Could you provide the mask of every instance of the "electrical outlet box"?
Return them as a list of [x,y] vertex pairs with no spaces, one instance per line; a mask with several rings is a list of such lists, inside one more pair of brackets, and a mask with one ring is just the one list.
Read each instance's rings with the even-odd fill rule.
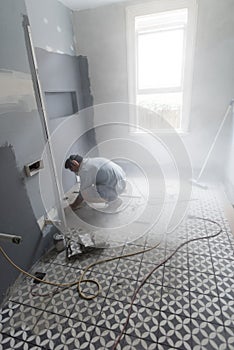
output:
[[36,174],[42,169],[44,168],[43,162],[42,160],[38,160],[34,162],[26,165],[24,166],[25,172],[28,177],[30,177]]

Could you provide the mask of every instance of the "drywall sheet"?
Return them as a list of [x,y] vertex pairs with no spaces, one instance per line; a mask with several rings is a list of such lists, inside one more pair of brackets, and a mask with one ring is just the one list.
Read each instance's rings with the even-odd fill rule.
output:
[[[0,241],[1,245],[14,262],[23,268],[28,269],[39,255],[40,247],[41,233],[36,221],[22,178],[18,169],[17,169],[15,156],[11,147],[9,145],[4,147],[0,147],[0,184],[1,182],[0,191],[1,204],[0,217],[0,232],[14,234],[22,236],[22,243],[18,245],[8,242]],[[14,268],[0,255],[0,302],[3,300],[9,287],[15,280],[19,272]]]
[[33,85],[32,80],[31,74],[9,70],[0,69],[0,89],[1,93],[0,97],[1,113],[6,112],[17,110],[19,108],[26,112],[30,112],[37,109],[36,102],[34,95]]
[[[85,113],[85,108],[92,106],[93,99],[90,90],[90,85],[88,73],[88,67],[87,58],[83,56],[76,57],[65,54],[53,53],[40,48],[35,49],[40,80],[43,93],[45,97],[47,116],[49,120],[49,127],[51,134],[56,132],[57,128],[68,119],[71,115],[54,118],[54,115],[59,115],[57,109],[59,104],[48,103],[48,94],[65,94],[67,93],[72,94],[72,101],[77,103],[77,109],[80,114],[74,127],[77,129],[77,135],[81,135],[83,129],[84,131],[83,137],[78,138],[76,142],[72,144],[69,153],[72,154],[77,153],[84,155],[96,144],[94,131],[84,132],[92,127],[93,123],[92,116],[90,117],[91,110],[90,109]],[[64,168],[63,170],[64,190],[65,192],[71,188],[74,184],[75,179]],[[62,133],[61,128],[59,132],[61,134],[60,141],[60,147],[62,147],[63,140],[66,140],[70,138],[69,131]],[[56,158],[56,149],[54,149],[55,160]],[[61,169],[57,169],[58,173],[61,172]],[[71,110],[73,110],[73,106],[71,104]]]

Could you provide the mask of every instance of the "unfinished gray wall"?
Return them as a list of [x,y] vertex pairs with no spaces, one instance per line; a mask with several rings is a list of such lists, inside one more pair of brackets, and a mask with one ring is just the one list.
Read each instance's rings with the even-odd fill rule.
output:
[[[26,0],[27,9],[29,14],[29,20],[32,33],[32,38],[37,60],[39,77],[44,97],[48,93],[65,92],[69,93],[71,92],[75,93],[78,107],[78,111],[92,105],[93,101],[90,92],[90,85],[88,75],[88,66],[85,62],[85,57],[75,56],[73,31],[71,11],[62,4],[56,0],[35,2],[30,0]],[[56,118],[52,117],[57,111],[57,105],[50,103],[44,98],[45,105],[51,134],[58,129],[59,125],[69,119],[69,114],[63,117]],[[71,150],[67,153],[79,153],[83,155],[92,147],[95,142],[95,137],[93,132],[85,135],[76,143],[71,145]],[[62,173],[63,184],[62,185],[64,192],[68,191],[74,184],[76,178],[68,171],[61,168],[61,163],[57,168],[57,174]],[[61,155],[61,149],[63,150],[65,158],[67,151],[64,144],[64,150],[62,146],[64,141],[69,139],[69,134],[65,133],[61,136],[60,153],[57,158],[57,149],[54,149],[55,162]],[[78,131],[87,129],[85,117],[85,113],[81,113],[83,114],[78,118],[76,127]],[[63,103],[68,103],[65,99]],[[72,110],[68,106],[67,110]]]
[[127,60],[126,41],[125,10],[125,5],[117,4],[78,12],[74,12],[74,28],[77,39],[77,54],[87,55],[89,61],[90,71],[90,77],[93,95],[95,104],[110,102],[128,102]]
[[[191,157],[193,168],[198,172],[202,165],[210,145],[219,126],[228,104],[234,93],[234,72],[233,68],[234,56],[234,19],[233,15],[234,9],[234,0],[221,1],[217,0],[198,0],[198,22],[194,66],[194,77],[192,89],[192,98],[189,130],[187,134],[181,135]],[[123,4],[113,5],[78,12],[74,14],[75,33],[77,37],[77,52],[88,57],[90,64],[90,78],[95,104],[120,101],[128,101],[127,56],[125,25],[125,9],[127,5]],[[225,129],[220,136],[220,139],[215,148],[208,165],[212,173],[221,171],[221,177],[223,171],[228,147]]]
[[[82,134],[82,130],[86,130],[92,126],[92,118],[87,118],[87,114],[80,111],[88,106],[92,105],[92,98],[89,91],[88,71],[85,76],[82,71],[80,65],[83,61],[85,57],[54,53],[48,52],[44,49],[36,48],[36,53],[39,70],[39,74],[42,90],[45,97],[45,102],[49,124],[49,128],[52,136],[52,142],[59,136],[59,149],[56,145],[54,148],[54,157],[56,162],[58,174],[62,172],[62,187],[65,193],[74,185],[75,177],[70,171],[64,169],[64,165],[61,170],[58,160],[63,154],[65,160],[69,155],[78,153],[84,156],[95,143],[95,137],[91,132],[87,133],[78,138],[78,135]],[[75,125],[72,123],[68,129],[64,127],[64,132],[61,126],[64,123],[68,123],[73,113],[69,114],[68,112],[71,106],[68,106],[64,116],[53,117],[53,113],[58,112],[57,107],[58,103],[53,105],[53,99],[48,109],[48,92],[53,93],[59,92],[61,96],[58,97],[64,105],[66,103],[71,105],[71,101],[62,101],[64,93],[73,93],[76,99],[78,112]],[[67,144],[74,129],[77,131],[77,141],[67,149]],[[90,98],[87,100],[88,94]]]
[[66,7],[61,3],[57,0],[42,0],[38,1],[30,0],[25,0],[26,6],[30,21],[32,32],[34,44],[37,47],[43,48],[51,52],[63,53],[71,55],[75,54],[73,33],[72,20],[72,14],[71,10]]
[[[37,108],[26,48],[23,28],[22,23],[23,19],[22,14],[26,14],[25,4],[23,0],[17,1],[9,0],[11,1],[1,1],[0,6],[0,36],[1,44],[4,49],[0,51],[0,66],[1,86],[0,109],[0,120],[1,124],[0,133],[0,145],[11,144],[16,155],[16,160],[18,168],[24,180],[25,184],[36,218],[42,216],[45,212],[41,199],[39,187],[39,179],[37,175],[26,178],[24,170],[24,165],[40,159],[45,143],[45,139],[41,121]],[[48,169],[48,180],[50,180],[50,173]],[[53,192],[51,192],[51,199],[53,196]],[[14,193],[11,194],[14,199]]]
[[[2,0],[0,4],[0,40],[2,49],[0,53],[0,82],[1,86],[0,107],[0,194],[1,200],[0,223],[0,232],[23,235],[23,243],[16,247],[11,243],[0,243],[13,260],[23,268],[28,269],[31,265],[51,244],[51,232],[44,239],[36,220],[46,212],[41,199],[38,175],[30,177],[25,177],[24,165],[41,158],[41,154],[45,144],[45,140],[40,117],[37,108],[28,59],[22,23],[23,19],[22,15],[27,15],[24,0]],[[19,273],[0,256],[0,303],[4,298],[8,289]],[[50,170],[44,169],[47,173],[48,182],[51,181]],[[48,186],[48,193],[53,197],[53,189]]]
[[[14,153],[12,148],[8,146],[4,147],[0,147],[0,184],[1,182],[0,191],[1,202],[0,219],[0,233],[8,233],[22,236],[22,242],[18,245],[8,242],[0,241],[1,246],[15,263],[23,269],[28,270],[31,266],[51,245],[51,237],[47,236],[47,238],[43,240],[41,238],[41,233],[36,221],[30,201],[22,178],[18,169]],[[9,292],[8,289],[13,283],[19,274],[19,271],[9,264],[5,258],[0,254],[0,305]]]
[[[194,66],[194,77],[192,91],[192,97],[190,123],[190,134],[186,135],[185,140],[187,146],[189,150],[195,167],[198,168],[203,161],[218,129],[234,93],[234,72],[233,68],[234,56],[234,19],[232,15],[234,8],[234,2],[230,0],[223,2],[207,0],[199,0],[198,5],[198,14],[197,35]],[[225,177],[225,170],[229,144],[228,136],[231,125],[230,115],[221,132],[218,140],[211,156],[208,166],[214,172],[221,172]]]

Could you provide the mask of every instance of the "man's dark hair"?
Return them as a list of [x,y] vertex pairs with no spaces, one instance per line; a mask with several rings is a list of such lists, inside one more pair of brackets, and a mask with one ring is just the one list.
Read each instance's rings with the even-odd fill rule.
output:
[[81,163],[83,159],[83,157],[79,155],[70,155],[70,156],[67,160],[66,158],[65,164],[65,168],[67,169],[71,169],[72,164],[72,160],[76,160],[79,163]]

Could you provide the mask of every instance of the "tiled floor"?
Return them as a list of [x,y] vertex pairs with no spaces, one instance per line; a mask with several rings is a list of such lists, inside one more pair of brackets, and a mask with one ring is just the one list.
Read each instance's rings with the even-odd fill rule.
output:
[[[195,189],[197,200],[192,202],[189,209],[190,213],[217,221],[224,230],[217,238],[193,242],[185,245],[167,262],[152,274],[137,295],[133,307],[129,323],[117,349],[161,350],[178,349],[210,350],[215,349],[225,350],[234,348],[234,238],[219,201],[212,190]],[[24,279],[1,310],[0,337],[0,349],[48,349],[63,350],[88,349],[92,350],[111,349],[122,329],[128,314],[131,297],[145,274],[171,253],[180,243],[191,238],[214,234],[218,230],[217,226],[209,222],[196,219],[188,219],[173,233],[168,236],[159,248],[146,253],[96,266],[88,273],[89,277],[98,279],[102,287],[102,291],[96,299],[88,301],[80,298],[75,286],[53,296],[32,296],[31,292],[38,294],[47,294],[55,288],[42,285],[34,285],[29,278]],[[52,253],[34,266],[33,271],[45,271],[47,280],[64,282],[77,279],[85,266],[102,258],[148,247],[154,236],[153,232],[135,242],[116,249],[108,248],[93,252],[72,263],[67,264],[64,251],[58,255]],[[92,293],[95,287],[91,285],[83,286],[85,293]]]

